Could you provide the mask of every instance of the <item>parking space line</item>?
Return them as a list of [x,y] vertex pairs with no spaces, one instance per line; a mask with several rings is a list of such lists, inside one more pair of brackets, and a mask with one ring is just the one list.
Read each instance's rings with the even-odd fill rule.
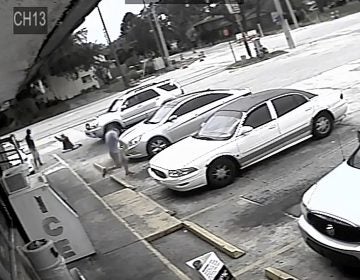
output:
[[290,243],[287,245],[275,251],[271,252],[267,254],[262,258],[249,265],[234,272],[234,275],[236,278],[240,276],[240,275],[252,270],[262,265],[268,261],[272,260],[279,255],[287,251],[292,249],[298,245],[303,241],[299,239],[295,241]]
[[59,162],[65,166],[83,183],[94,196],[96,198],[103,204],[106,209],[110,211],[115,218],[117,219],[139,239],[139,242],[142,242],[148,250],[152,252],[164,265],[168,268],[181,280],[192,280],[188,276],[172,263],[168,259],[152,246],[149,242],[145,240],[134,230],[130,226],[127,222],[118,215],[116,213],[89,185],[85,182],[83,178],[80,177],[66,161],[56,154],[52,154]]

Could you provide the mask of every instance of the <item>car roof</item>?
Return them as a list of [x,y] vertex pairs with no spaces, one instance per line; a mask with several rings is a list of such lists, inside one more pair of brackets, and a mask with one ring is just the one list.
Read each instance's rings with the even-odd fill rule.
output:
[[172,100],[165,103],[165,105],[170,107],[174,107],[182,103],[197,97],[208,94],[213,93],[225,93],[232,94],[233,92],[233,90],[226,90],[222,89],[216,90],[217,89],[211,90],[213,89],[208,89],[206,90],[188,93],[180,96]]
[[252,108],[268,100],[290,93],[297,93],[305,96],[308,98],[312,98],[318,95],[304,91],[293,89],[271,89],[255,93],[252,95],[241,97],[232,102],[221,109],[221,111],[235,111],[246,112]]

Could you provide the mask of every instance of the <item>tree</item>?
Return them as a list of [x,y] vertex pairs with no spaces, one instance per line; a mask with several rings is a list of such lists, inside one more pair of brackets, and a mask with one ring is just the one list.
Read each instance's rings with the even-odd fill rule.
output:
[[87,30],[84,28],[71,35],[63,42],[61,46],[52,53],[44,65],[40,68],[40,76],[52,75],[55,76],[64,76],[68,78],[72,78],[76,77],[79,70],[88,70],[92,67],[99,68],[108,68],[108,63],[100,59],[100,56],[104,47],[103,45],[96,44],[87,42]]

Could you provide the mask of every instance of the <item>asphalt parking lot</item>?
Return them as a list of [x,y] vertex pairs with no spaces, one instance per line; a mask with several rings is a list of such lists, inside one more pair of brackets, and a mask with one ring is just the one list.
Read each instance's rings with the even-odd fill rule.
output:
[[[338,124],[330,136],[321,140],[309,140],[253,166],[243,171],[233,184],[221,189],[212,189],[204,188],[184,193],[178,193],[160,186],[147,175],[147,160],[130,161],[130,167],[137,173],[132,177],[125,178],[122,169],[116,174],[141,193],[149,197],[167,209],[174,211],[177,218],[194,222],[228,242],[244,250],[246,255],[238,259],[232,259],[224,255],[219,254],[239,279],[263,279],[264,267],[273,266],[284,270],[300,279],[358,279],[360,274],[356,271],[349,272],[333,264],[315,253],[305,245],[301,238],[297,223],[300,212],[299,204],[303,193],[318,180],[342,162],[357,146],[356,127],[342,124]],[[60,155],[101,196],[103,196],[122,188],[109,178],[102,179],[100,172],[93,167],[93,163],[107,161],[106,149],[101,140],[85,139],[82,148],[75,152]],[[173,263],[192,278],[192,272],[183,264],[188,260],[212,249],[212,247],[183,230],[179,230],[155,241],[152,245]]]

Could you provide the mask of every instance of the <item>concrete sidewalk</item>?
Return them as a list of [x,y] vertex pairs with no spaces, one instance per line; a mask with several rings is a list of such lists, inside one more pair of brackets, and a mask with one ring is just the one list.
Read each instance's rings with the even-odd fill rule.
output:
[[78,261],[71,263],[68,267],[78,267],[85,276],[87,280],[118,279],[126,280],[147,279],[167,280],[172,279],[190,279],[183,274],[169,263],[170,262],[157,251],[143,238],[129,227],[127,223],[120,217],[69,167],[61,163],[45,172],[47,178],[52,187],[70,204],[77,213],[86,231],[96,250],[96,254]]

